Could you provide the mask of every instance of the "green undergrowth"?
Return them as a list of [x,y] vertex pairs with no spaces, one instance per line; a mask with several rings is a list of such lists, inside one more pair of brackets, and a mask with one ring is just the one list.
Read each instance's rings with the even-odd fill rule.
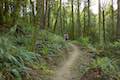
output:
[[[34,29],[30,27],[29,26],[27,30],[25,27],[19,29],[22,29],[18,31],[17,28],[18,30],[17,26],[15,26],[11,28],[11,30],[7,33],[1,34],[0,39],[0,80],[44,80],[44,77],[47,75],[51,75],[55,72],[53,70],[54,66],[58,66],[57,65],[63,57],[63,55],[62,51],[64,51],[68,46],[67,42],[66,44],[62,37],[59,36],[49,32],[43,30],[39,31],[36,35],[37,36],[36,38],[35,45],[31,45],[32,37],[32,29]],[[33,52],[30,50],[31,46],[33,46],[35,49],[35,51]]]
[[93,60],[90,65],[90,68],[101,68],[102,72],[103,70],[102,78],[105,80],[109,79],[111,80],[115,80],[113,79],[118,80],[120,80],[120,64],[119,60],[120,62],[120,56],[119,58],[120,54],[120,41],[116,41],[112,43],[108,43],[105,47],[96,46],[98,47],[93,46],[95,47],[90,47],[89,45],[89,49],[93,50],[91,52]]
[[81,37],[75,40],[71,41],[71,43],[79,45],[83,47],[87,47],[89,43],[89,38],[87,37]]
[[[107,43],[107,45],[104,45],[104,46],[100,44],[94,44],[90,43],[89,38],[80,38],[80,39],[73,41],[72,42],[72,43],[77,44],[82,47],[84,47],[86,52],[90,54],[89,55],[92,59],[92,61],[90,62],[91,63],[83,67],[85,68],[82,68],[86,71],[90,69],[97,69],[95,68],[101,69],[102,73],[101,71],[102,75],[101,73],[101,79],[99,80],[120,80],[120,42],[119,40],[112,43],[108,42],[110,43]],[[85,73],[84,71],[83,74]]]

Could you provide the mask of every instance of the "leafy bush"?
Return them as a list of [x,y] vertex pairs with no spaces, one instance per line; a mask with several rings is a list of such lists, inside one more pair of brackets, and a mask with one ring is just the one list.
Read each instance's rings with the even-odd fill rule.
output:
[[[56,59],[54,60],[54,56],[61,57],[59,56],[63,54],[58,54],[61,52],[58,52],[62,49],[66,48],[66,44],[62,37],[59,36],[46,31],[41,31],[37,34],[37,38],[35,46],[34,46],[36,50],[35,49],[35,53],[29,51],[29,46],[30,48],[32,39],[31,41],[32,34],[30,33],[32,30],[31,26],[29,29],[25,28],[20,28],[25,32],[27,32],[27,34],[18,33],[16,32],[17,28],[17,26],[13,26],[9,32],[5,34],[0,37],[0,80],[40,80],[41,79],[36,79],[37,77],[37,76],[41,78],[42,77],[38,74],[40,73],[44,73],[48,74],[53,72],[51,71],[53,70],[49,69],[50,67],[49,61],[57,61]],[[50,62],[54,64],[56,62]],[[49,64],[47,65],[42,65],[44,64]]]
[[78,40],[80,43],[81,44],[84,46],[87,46],[89,43],[89,38],[87,37],[82,37],[79,39]]
[[64,39],[57,35],[53,34],[49,32],[44,31],[40,31],[42,32],[38,35],[42,37],[38,37],[36,44],[37,45],[36,48],[37,53],[43,54],[54,55],[52,54],[56,55],[54,54],[59,53],[59,50],[64,49],[66,47],[66,43],[65,43]]
[[26,67],[27,67],[27,64],[31,64],[31,63],[33,64],[36,60],[37,62],[37,55],[31,52],[28,52],[27,50],[20,48],[19,49],[12,44],[9,39],[2,37],[0,39],[0,71],[1,75],[0,78],[3,78],[3,80],[5,79],[6,80],[10,78],[10,80],[22,80],[21,74],[21,70]]
[[119,49],[120,51],[120,40],[117,41],[110,45],[110,47],[118,50]]
[[105,74],[106,74],[113,77],[118,77],[119,75],[118,76],[119,69],[117,65],[115,64],[113,60],[107,57],[99,58],[99,56],[96,60],[92,60],[94,61],[90,64],[90,68],[101,68],[104,73]]
[[107,56],[113,59],[115,63],[116,62],[120,67],[120,61],[119,63],[120,59],[120,41],[115,41],[117,42],[111,43],[110,42],[109,47],[105,48],[104,53],[103,52],[104,56]]

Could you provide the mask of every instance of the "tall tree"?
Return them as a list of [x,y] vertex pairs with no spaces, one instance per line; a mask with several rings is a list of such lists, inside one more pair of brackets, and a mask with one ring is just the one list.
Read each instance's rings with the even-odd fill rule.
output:
[[105,17],[106,19],[105,15],[105,11],[107,3],[107,1],[103,1],[102,4],[102,27],[103,25],[102,29],[103,33],[102,34],[103,39],[103,43],[106,44],[106,24],[105,26],[106,22],[105,24],[106,20]]
[[83,36],[86,37],[86,2],[84,0],[84,10],[83,8],[84,16],[84,27],[83,32]]
[[1,9],[0,14],[0,25],[3,24],[3,0],[0,0],[0,11]]
[[117,5],[118,3],[118,11],[117,24],[117,31],[116,35],[117,39],[120,39],[120,0],[118,0]]
[[5,22],[8,23],[9,18],[8,20],[9,16],[9,2],[10,1],[6,0],[4,1],[4,5],[5,9],[4,10]]
[[74,39],[74,0],[71,0],[71,14],[72,18],[71,23],[72,24],[71,27],[71,38]]
[[37,31],[37,26],[35,24],[35,9],[34,11],[35,8],[34,1],[30,0],[30,2],[32,9],[32,16],[33,26],[32,39],[31,38],[32,42],[31,40],[32,43],[31,44],[30,51],[34,52],[35,50],[36,37]]
[[63,28],[62,15],[62,0],[60,0],[60,25],[61,29],[60,27],[61,31],[61,34],[63,34]]
[[90,0],[86,1],[88,2],[88,28],[87,37],[90,31]]
[[48,28],[48,13],[49,5],[48,5],[50,0],[45,0],[44,5],[45,6],[44,9],[45,9],[44,12],[44,20],[45,18],[44,22],[44,26],[47,30]]
[[58,19],[60,11],[60,5],[57,10],[56,18],[54,19],[56,19],[53,27],[53,30],[55,33],[57,25],[58,21]]
[[99,28],[99,40],[101,40],[101,0],[98,0],[98,4],[99,16],[99,22],[98,20]]
[[106,35],[105,22],[105,10],[102,11],[103,24],[102,27],[103,25],[103,42],[106,43]]
[[114,6],[113,0],[111,0],[111,13],[112,13],[111,17],[112,23],[111,24],[113,29],[112,32],[113,36],[112,39],[116,38],[115,37],[115,29],[114,22],[115,24],[114,17],[114,9],[113,4]]
[[50,28],[50,24],[51,12],[51,0],[48,0],[48,16],[47,14],[48,20],[48,25],[47,23],[48,28]]
[[78,37],[77,35],[78,38],[81,34],[81,29],[80,16],[80,0],[77,0],[77,25],[78,29],[77,33]]
[[45,29],[45,12],[44,14],[45,11],[45,7],[44,9],[45,5],[45,0],[37,0],[37,9],[38,21],[41,29]]

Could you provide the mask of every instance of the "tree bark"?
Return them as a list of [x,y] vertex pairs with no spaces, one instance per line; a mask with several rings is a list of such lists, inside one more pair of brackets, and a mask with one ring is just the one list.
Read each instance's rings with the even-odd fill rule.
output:
[[88,26],[87,37],[89,35],[90,31],[90,0],[88,0]]
[[86,3],[84,1],[84,7],[85,5],[84,10],[84,27],[83,32],[83,36],[86,37]]
[[77,37],[81,36],[81,29],[80,16],[80,0],[77,0],[77,27],[78,25]]
[[115,38],[115,30],[114,21],[115,23],[114,18],[114,9],[113,4],[114,6],[113,0],[111,0],[111,9],[112,17],[111,15],[112,24],[111,24],[113,29],[112,32],[112,36],[113,34],[112,40],[116,39]]
[[40,29],[45,29],[45,8],[44,10],[45,4],[45,0],[37,0],[37,14],[39,23],[38,24],[40,25]]
[[101,41],[101,0],[99,0],[98,3],[99,15],[99,23],[98,21],[99,27],[99,41]]
[[116,38],[119,39],[120,39],[120,0],[118,0],[117,4],[118,2],[118,11],[117,24],[117,29],[116,32],[117,30],[116,34]]
[[50,2],[52,1],[48,0],[48,16],[47,14],[48,19],[48,23],[47,24],[48,28],[50,28],[50,24],[51,12],[51,7]]
[[72,18],[72,24],[71,28],[72,26],[71,33],[71,37],[74,41],[74,35],[75,37],[74,32],[74,6],[73,2],[75,1],[71,0],[71,7],[72,11],[71,9],[72,15],[71,14]]
[[103,41],[105,45],[106,42],[106,35],[105,22],[105,12],[104,9],[102,14],[103,16]]
[[4,24],[3,23],[3,0],[0,0],[0,11],[1,9],[0,14],[0,25]]
[[62,0],[60,0],[60,21],[61,33],[63,36],[63,28],[62,15]]

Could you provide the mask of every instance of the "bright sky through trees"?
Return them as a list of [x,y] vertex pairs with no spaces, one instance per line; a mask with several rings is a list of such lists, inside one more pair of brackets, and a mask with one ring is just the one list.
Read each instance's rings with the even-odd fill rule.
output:
[[[98,0],[91,0],[91,9],[93,12],[93,13],[97,14],[98,12]],[[110,4],[110,1],[112,0],[101,0],[101,4]],[[114,9],[117,9],[117,0],[114,0]],[[81,5],[82,3],[81,8],[85,7],[84,6],[84,0],[82,0]],[[69,1],[67,0],[62,0],[63,3],[67,3]]]

